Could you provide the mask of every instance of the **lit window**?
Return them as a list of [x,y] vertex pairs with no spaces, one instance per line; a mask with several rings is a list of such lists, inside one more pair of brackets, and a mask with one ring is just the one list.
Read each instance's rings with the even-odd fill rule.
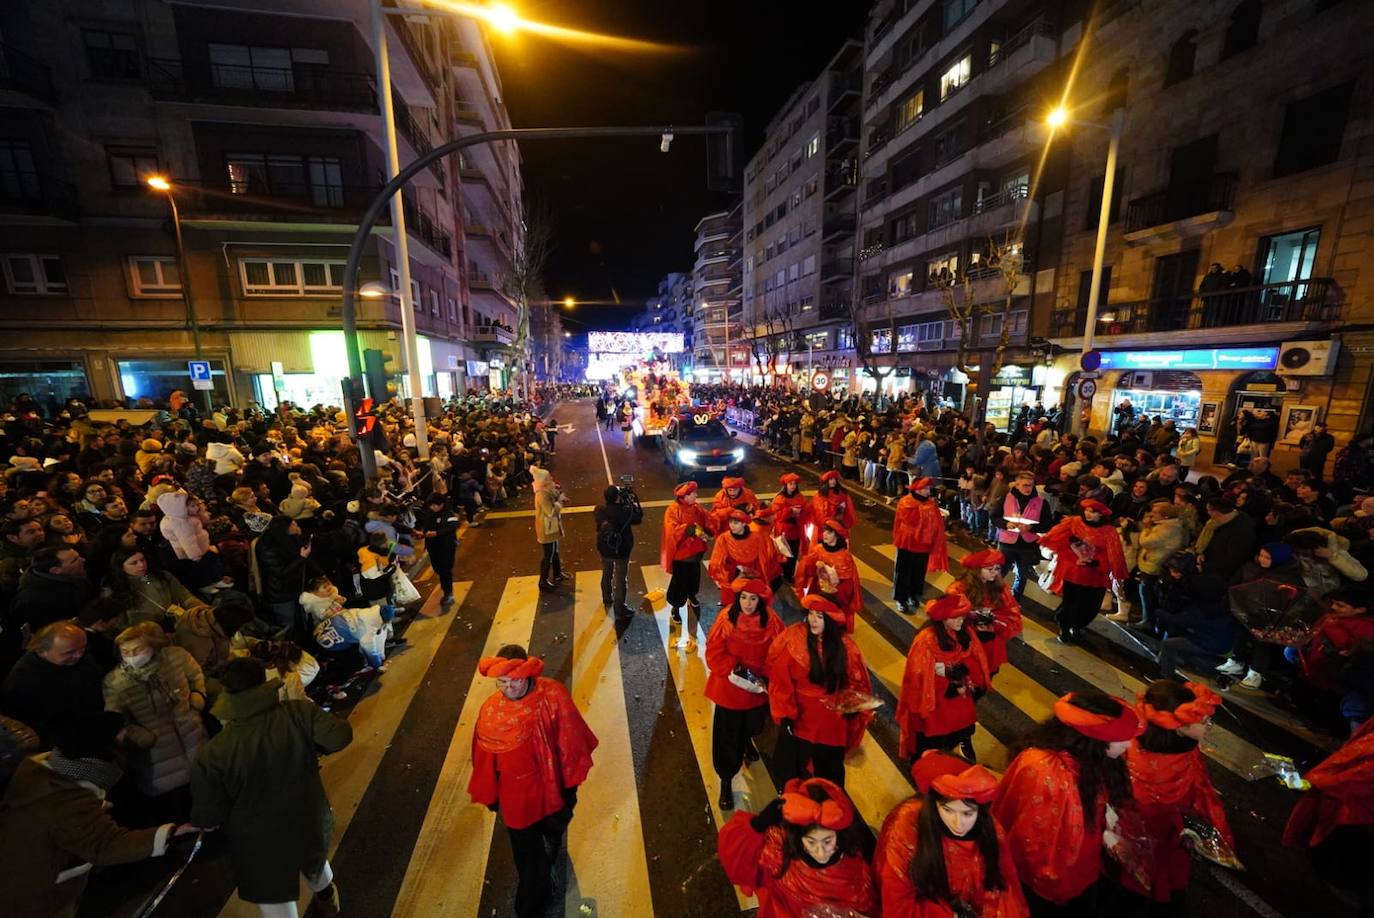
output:
[[908,270],[907,271],[895,273],[889,276],[888,297],[903,297],[911,294],[914,271]]
[[945,73],[941,75],[940,86],[941,101],[945,100],[953,93],[968,83],[971,77],[971,55],[966,55],[953,64]]
[[914,94],[903,100],[898,106],[896,116],[896,130],[899,132],[913,124],[923,116],[923,90],[917,90]]
[[808,159],[816,155],[819,150],[819,135],[817,134],[812,137],[808,142],[805,149],[805,155]]

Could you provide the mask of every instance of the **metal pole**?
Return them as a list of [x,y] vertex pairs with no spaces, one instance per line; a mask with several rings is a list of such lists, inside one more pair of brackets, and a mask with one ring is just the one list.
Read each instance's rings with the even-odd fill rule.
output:
[[1124,117],[1124,109],[1120,108],[1114,114],[1110,128],[1110,136],[1100,210],[1083,340],[1083,353],[1092,350],[1100,296],[1100,285],[1108,233],[1112,197]]
[[[420,460],[427,460],[429,454],[427,428],[419,369],[418,346],[415,325],[415,304],[413,300],[408,247],[402,192],[399,188],[391,200],[391,217],[400,286],[402,341],[406,365],[409,395],[414,422],[417,453]],[[399,170],[399,160],[386,31],[386,20],[379,0],[371,0],[378,87],[385,139],[386,169],[389,178],[395,178]],[[379,393],[372,393],[375,400],[382,401]]]
[[[193,303],[190,275],[186,261],[183,237],[179,214],[173,191],[169,189],[166,193],[172,212],[178,267],[181,281],[182,295],[188,322],[192,334],[195,357],[199,360],[203,358],[203,354],[199,330],[198,320]],[[208,416],[213,413],[213,390],[202,390]]]

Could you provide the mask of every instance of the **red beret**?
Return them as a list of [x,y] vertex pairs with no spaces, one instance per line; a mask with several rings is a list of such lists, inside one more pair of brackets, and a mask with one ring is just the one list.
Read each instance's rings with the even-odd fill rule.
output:
[[745,485],[745,481],[743,478],[735,477],[727,477],[722,479],[722,488],[728,489],[731,488],[741,488]]
[[727,516],[727,521],[733,521],[738,520],[748,524],[753,519],[749,513],[740,509],[734,509]]
[[848,539],[849,535],[849,530],[838,521],[832,518],[827,518],[823,523],[823,527],[833,530],[836,534],[843,538]]
[[1092,510],[1104,516],[1112,516],[1111,508],[1099,501],[1094,499],[1087,499],[1079,502],[1080,508],[1084,510]]
[[768,584],[763,580],[756,578],[738,578],[730,583],[730,589],[735,593],[747,592],[759,596],[765,602],[771,599],[773,594]]
[[932,477],[923,477],[912,481],[909,485],[909,490],[914,491],[924,488],[932,487],[933,483]]
[[985,804],[991,802],[995,794],[998,782],[996,775],[981,765],[974,765],[957,774],[942,774],[934,778],[931,784],[932,789],[943,798],[969,800],[979,804]]
[[780,476],[779,480],[782,485],[785,485],[793,483],[800,483],[800,476],[795,473],[788,472]]
[[1096,714],[1085,710],[1071,703],[1075,694],[1071,692],[1056,700],[1053,708],[1055,717],[1061,722],[1089,738],[1108,743],[1127,741],[1140,735],[1144,729],[1144,724],[1133,707],[1120,699],[1113,697],[1121,706],[1121,711],[1116,715]]
[[933,621],[942,621],[964,615],[972,609],[972,605],[966,596],[961,593],[949,593],[928,602],[925,607],[926,616]]
[[943,775],[956,775],[969,768],[969,763],[962,758],[951,754],[932,749],[925,752],[911,764],[911,776],[918,790],[924,794],[930,791],[933,780]]
[[972,570],[990,567],[1001,567],[1006,561],[1005,555],[997,549],[987,549],[971,553],[963,557],[962,564],[966,570]]
[[830,470],[823,473],[820,477],[821,482],[839,481],[841,476],[836,470]]
[[801,605],[806,609],[820,612],[841,625],[846,624],[847,618],[845,611],[829,600],[816,593],[811,593],[802,598]]
[[688,481],[677,486],[674,491],[676,497],[681,498],[698,491],[699,485],[694,481]]

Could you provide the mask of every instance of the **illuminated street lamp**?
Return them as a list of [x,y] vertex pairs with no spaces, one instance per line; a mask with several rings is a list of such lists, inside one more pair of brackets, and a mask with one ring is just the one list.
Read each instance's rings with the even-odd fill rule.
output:
[[576,302],[573,296],[569,295],[563,299],[563,306],[568,309],[574,309]]
[[[187,266],[181,225],[172,182],[166,176],[155,174],[146,177],[144,181],[149,188],[166,196],[172,214],[176,247],[178,272],[180,276],[182,297],[189,327],[191,331],[195,356],[197,360],[201,360],[203,355],[197,316],[193,304],[190,273]],[[212,390],[203,390],[207,413],[213,410]]]

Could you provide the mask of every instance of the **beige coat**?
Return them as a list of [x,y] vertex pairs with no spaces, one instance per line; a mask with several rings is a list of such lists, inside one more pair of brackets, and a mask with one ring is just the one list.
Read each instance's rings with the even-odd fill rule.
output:
[[534,524],[536,539],[541,544],[556,542],[562,539],[564,532],[562,519],[563,497],[547,470],[536,466],[532,470],[534,481],[535,499],[534,503],[535,515]]
[[105,709],[119,712],[126,717],[128,740],[137,748],[129,762],[144,795],[155,796],[188,784],[192,762],[206,737],[199,711],[204,705],[206,688],[203,672],[190,653],[178,646],[165,646],[156,651],[152,660],[140,670],[121,663],[105,677],[104,685]]
[[1182,521],[1177,518],[1159,519],[1154,525],[1142,528],[1139,535],[1139,552],[1136,564],[1142,573],[1158,576],[1164,574],[1164,565],[1172,556],[1185,548],[1188,543],[1188,532]]

